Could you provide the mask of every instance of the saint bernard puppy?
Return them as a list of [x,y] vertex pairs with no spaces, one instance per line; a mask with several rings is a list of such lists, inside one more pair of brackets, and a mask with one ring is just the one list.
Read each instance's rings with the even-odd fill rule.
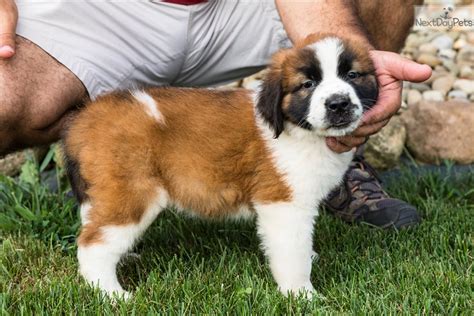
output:
[[258,92],[241,89],[203,89],[162,87],[107,94],[88,104],[71,123],[64,141],[69,178],[80,205],[82,227],[78,240],[78,259],[82,276],[90,283],[110,294],[127,295],[117,279],[116,266],[122,256],[129,250],[161,212],[171,206],[208,218],[229,218],[256,217],[258,233],[272,273],[281,292],[310,295],[313,290],[310,278],[313,252],[312,243],[314,220],[318,213],[318,206],[330,191],[340,184],[353,156],[351,152],[340,154],[331,151],[326,144],[325,137],[348,135],[359,125],[363,112],[374,104],[378,91],[374,68],[367,48],[349,39],[319,34],[308,37],[304,42],[275,54]]

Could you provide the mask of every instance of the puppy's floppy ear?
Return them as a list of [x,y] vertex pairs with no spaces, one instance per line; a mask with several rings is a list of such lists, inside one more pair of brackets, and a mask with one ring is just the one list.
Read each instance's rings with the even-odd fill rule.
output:
[[281,70],[270,69],[263,80],[258,97],[257,108],[263,118],[274,130],[274,138],[278,138],[283,131],[284,127],[284,124],[282,108],[283,92]]

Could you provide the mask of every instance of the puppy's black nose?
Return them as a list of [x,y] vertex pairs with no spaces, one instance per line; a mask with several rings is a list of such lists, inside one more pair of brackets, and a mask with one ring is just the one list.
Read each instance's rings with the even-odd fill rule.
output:
[[352,104],[352,103],[348,95],[338,94],[336,94],[331,96],[326,99],[325,104],[328,110],[335,112],[338,111],[344,111],[348,109]]

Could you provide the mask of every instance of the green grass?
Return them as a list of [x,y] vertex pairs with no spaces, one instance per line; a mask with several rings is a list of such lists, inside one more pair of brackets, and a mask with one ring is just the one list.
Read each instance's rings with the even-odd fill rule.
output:
[[[391,193],[412,203],[422,211],[424,221],[418,228],[404,231],[383,231],[363,225],[347,225],[325,214],[321,215],[316,225],[315,247],[321,258],[313,265],[312,281],[318,293],[312,302],[299,299],[282,297],[278,292],[261,252],[253,223],[213,223],[183,218],[169,211],[159,218],[134,250],[138,255],[125,258],[119,269],[120,281],[135,294],[130,301],[113,303],[83,283],[77,272],[75,237],[79,227],[76,205],[63,194],[51,193],[39,179],[39,170],[47,166],[47,162],[39,166],[31,161],[25,165],[19,179],[0,177],[0,313],[5,314],[101,314],[105,313],[142,314],[164,313],[169,314],[319,314],[323,313],[390,314],[470,314],[474,310],[473,285],[474,177],[472,173],[457,177],[443,177],[438,174],[414,175],[408,172],[388,186]],[[59,169],[60,192],[68,189]]]

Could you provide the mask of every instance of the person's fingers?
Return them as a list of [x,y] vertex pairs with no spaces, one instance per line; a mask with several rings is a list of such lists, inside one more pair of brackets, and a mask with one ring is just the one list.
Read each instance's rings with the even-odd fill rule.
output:
[[329,148],[334,152],[338,153],[342,153],[350,151],[354,146],[348,146],[340,142],[334,137],[330,137],[326,138],[326,143]]
[[351,135],[351,136],[360,137],[367,137],[372,135],[376,133],[382,129],[389,121],[389,119],[387,119],[376,123],[368,125],[363,125],[357,128]]
[[387,124],[389,120],[384,120],[384,121],[374,124],[360,127],[356,130],[349,136],[337,137],[329,137],[325,140],[328,146],[332,151],[339,153],[347,152],[354,148],[362,145],[367,142],[368,138],[372,135],[376,133]]
[[15,44],[16,28],[18,16],[17,8],[13,0],[0,0],[0,58],[8,58],[12,57],[15,53]]
[[401,81],[395,81],[387,86],[381,88],[376,104],[368,111],[364,115],[362,119],[362,125],[369,125],[377,123],[386,120],[390,118],[397,113],[401,105]]
[[378,74],[388,74],[397,79],[402,80],[415,82],[419,82],[427,80],[431,76],[432,70],[430,66],[417,63],[399,55],[399,54],[391,52],[373,50],[370,53]]
[[370,52],[376,71],[377,78],[379,85],[379,94],[376,104],[369,111],[364,114],[363,121],[363,125],[371,125],[388,119],[392,116],[399,110],[401,103],[402,80],[415,81],[423,81],[429,78],[432,72],[429,66],[416,63],[405,58],[395,53],[375,50]]
[[350,136],[337,137],[337,141],[341,144],[347,147],[352,148],[359,146],[363,144],[368,141],[368,136],[360,137],[350,135]]

